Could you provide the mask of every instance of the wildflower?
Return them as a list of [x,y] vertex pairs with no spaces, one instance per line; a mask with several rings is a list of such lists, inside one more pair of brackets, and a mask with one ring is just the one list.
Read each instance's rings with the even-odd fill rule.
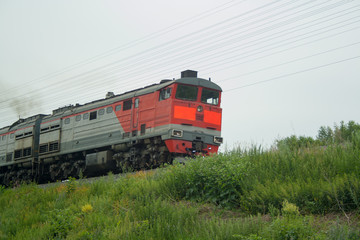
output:
[[81,209],[83,213],[91,212],[93,209],[93,207],[89,204],[87,204],[83,206],[82,207]]

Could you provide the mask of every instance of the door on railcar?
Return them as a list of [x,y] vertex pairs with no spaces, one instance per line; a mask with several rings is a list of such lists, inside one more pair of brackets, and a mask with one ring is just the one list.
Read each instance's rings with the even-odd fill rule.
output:
[[135,98],[134,101],[132,116],[132,126],[133,136],[136,136],[137,134],[137,130],[139,118],[139,105],[140,101],[139,98]]
[[173,84],[169,86],[164,88],[159,91],[159,96],[156,105],[155,124],[155,126],[164,125],[170,123],[171,111],[171,100]]

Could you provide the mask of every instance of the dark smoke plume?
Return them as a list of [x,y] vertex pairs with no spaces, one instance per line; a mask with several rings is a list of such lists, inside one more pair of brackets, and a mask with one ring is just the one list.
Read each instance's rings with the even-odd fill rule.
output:
[[40,113],[41,106],[41,102],[39,98],[34,95],[21,96],[18,91],[14,87],[10,86],[3,81],[0,81],[0,89],[4,94],[0,94],[0,106],[3,111],[8,113],[12,112],[16,114],[16,118],[14,118],[14,121],[20,118],[25,118],[35,114]]

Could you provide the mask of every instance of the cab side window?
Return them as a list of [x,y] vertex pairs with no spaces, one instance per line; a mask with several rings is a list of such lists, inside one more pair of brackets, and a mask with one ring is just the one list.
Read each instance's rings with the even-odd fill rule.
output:
[[166,88],[168,89],[164,89],[160,90],[159,99],[159,101],[165,100],[169,98],[170,98],[171,94],[172,88]]
[[124,101],[123,106],[123,111],[130,110],[132,107],[132,100],[130,99],[131,100]]

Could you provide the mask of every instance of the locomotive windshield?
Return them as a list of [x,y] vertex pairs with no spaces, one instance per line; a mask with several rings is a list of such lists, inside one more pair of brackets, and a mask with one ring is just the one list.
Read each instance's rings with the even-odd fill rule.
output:
[[[178,99],[192,101],[197,101],[198,91],[198,87],[194,86],[188,85],[179,84],[177,88],[176,95],[174,96]],[[219,101],[219,91],[213,90],[212,89],[202,88],[201,91],[201,102],[208,104],[214,105],[218,105]]]
[[219,92],[217,91],[212,90],[204,88],[202,91],[201,100],[201,102],[214,105],[218,105],[219,101]]
[[185,85],[179,84],[177,88],[176,95],[174,96],[178,99],[194,101],[198,100],[197,99],[198,88],[194,86]]

